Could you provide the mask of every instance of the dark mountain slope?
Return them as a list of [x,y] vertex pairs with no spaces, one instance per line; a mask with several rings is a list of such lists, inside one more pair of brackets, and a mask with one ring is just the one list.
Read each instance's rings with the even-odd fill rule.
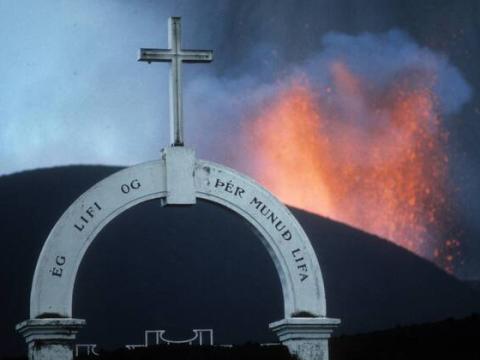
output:
[[[166,329],[170,338],[187,338],[192,328],[214,328],[216,343],[244,342],[248,340],[271,341],[275,338],[268,332],[267,323],[282,318],[282,302],[280,285],[272,262],[260,242],[243,221],[234,214],[210,203],[202,202],[193,207],[162,208],[155,200],[131,209],[112,221],[99,235],[88,251],[79,272],[75,289],[74,315],[88,320],[88,326],[81,334],[80,341],[110,346],[142,343],[144,329]],[[392,327],[398,324],[418,323],[463,316],[480,309],[480,296],[473,290],[428,262],[384,240],[330,220],[298,210],[293,210],[309,236],[318,255],[325,280],[329,315],[342,318],[344,324],[338,333],[352,333]],[[14,324],[28,317],[28,298],[35,262],[48,232],[61,214],[75,198],[96,182],[118,169],[112,167],[76,166],[26,172],[0,178],[0,235],[1,243],[0,262],[1,306],[7,310],[0,323],[0,356],[24,350],[23,340],[13,331]]]

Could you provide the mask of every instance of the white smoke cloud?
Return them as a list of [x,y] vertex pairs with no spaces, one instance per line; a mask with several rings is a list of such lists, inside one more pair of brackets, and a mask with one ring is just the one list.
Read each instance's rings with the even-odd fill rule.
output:
[[[141,47],[163,46],[167,45],[166,18],[176,12],[169,1],[158,5],[109,0],[101,2],[87,0],[80,3],[63,0],[42,3],[25,0],[0,3],[0,32],[3,55],[0,59],[0,175],[33,168],[78,163],[128,165],[156,158],[161,147],[168,144],[168,66],[136,63],[136,50]],[[427,67],[439,74],[436,90],[445,114],[456,112],[470,97],[470,89],[456,68],[443,56],[420,46],[402,32],[393,31],[385,34],[368,34],[353,36],[332,33],[325,36],[319,44],[320,51],[302,64],[288,66],[274,45],[259,45],[251,50],[242,67],[229,69],[230,77],[220,77],[202,66],[192,66],[195,70],[186,69],[185,110],[187,143],[197,148],[199,155],[229,164],[238,163],[242,155],[240,144],[235,139],[244,121],[248,120],[284,86],[284,80],[298,70],[307,74],[313,84],[329,85],[328,63],[341,56],[354,72],[366,77],[378,86],[408,67]],[[187,9],[191,21],[197,21],[191,9]],[[242,166],[248,171],[246,160]]]
[[[368,102],[377,95],[381,97],[392,84],[403,80],[414,81],[416,87],[432,89],[438,102],[436,105],[443,119],[448,121],[449,116],[458,112],[471,97],[472,90],[457,68],[449,62],[446,56],[419,45],[403,31],[392,30],[385,33],[352,35],[337,33],[327,33],[320,41],[320,50],[302,63],[287,65],[270,46],[260,45],[243,64],[241,70],[233,69],[234,77],[201,76],[190,82],[188,87],[187,112],[194,121],[189,125],[195,145],[202,155],[233,166],[250,173],[251,159],[246,158],[243,153],[249,142],[239,134],[246,122],[254,120],[265,106],[269,105],[284,88],[290,86],[292,79],[305,77],[317,93],[319,101],[324,101],[329,111],[344,114],[338,117],[337,121],[352,121],[354,126],[362,128],[368,137],[368,128],[390,125],[385,119],[389,114],[377,114],[375,106]],[[332,65],[340,62],[360,80],[369,94],[349,94],[336,89],[332,73]],[[332,90],[327,102],[323,97],[327,88]]]
[[326,70],[329,64],[336,60],[341,59],[352,72],[364,79],[377,88],[383,88],[407,72],[418,72],[436,75],[434,90],[440,101],[441,112],[445,115],[449,115],[458,111],[471,98],[471,89],[456,67],[449,63],[445,55],[433,51],[418,44],[404,32],[399,30],[392,30],[386,33],[378,34],[365,33],[355,36],[337,33],[330,33],[322,38],[323,51],[308,61],[307,66],[309,74],[323,81],[327,77]]

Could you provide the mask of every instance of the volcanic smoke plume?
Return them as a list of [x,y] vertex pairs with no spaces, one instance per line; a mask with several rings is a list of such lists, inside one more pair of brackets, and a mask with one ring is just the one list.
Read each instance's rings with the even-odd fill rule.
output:
[[460,231],[455,214],[455,185],[449,182],[448,133],[445,126],[446,119],[458,110],[469,97],[469,88],[460,75],[443,57],[417,45],[402,32],[392,31],[386,34],[353,36],[330,34],[324,38],[322,52],[278,79],[275,85],[260,85],[256,88],[238,90],[239,94],[231,94],[231,88],[224,89],[236,101],[231,106],[242,114],[239,131],[231,134],[230,139],[234,144],[241,144],[246,149],[241,157],[229,156],[225,160],[243,168],[286,203],[351,225],[385,238],[435,262],[449,272],[453,272],[455,264],[460,262]]
[[[318,92],[313,91],[306,80],[296,80],[273,100],[245,130],[254,137],[251,159],[256,159],[255,177],[288,204],[344,222],[391,240],[412,251],[435,260],[448,270],[452,271],[453,255],[458,253],[458,240],[444,238],[446,231],[455,227],[447,180],[448,160],[445,147],[448,135],[442,128],[435,106],[435,97],[429,89],[405,85],[393,85],[383,94],[374,94],[368,99],[366,86],[341,63],[336,63],[331,66],[335,81],[334,86]],[[369,107],[375,127],[348,121],[356,113],[330,105],[330,98],[336,96],[354,96],[358,101],[358,112],[365,111],[362,107]]]

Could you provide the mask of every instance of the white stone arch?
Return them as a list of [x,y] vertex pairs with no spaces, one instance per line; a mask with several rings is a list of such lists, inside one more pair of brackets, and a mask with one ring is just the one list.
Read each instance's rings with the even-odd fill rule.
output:
[[[73,319],[72,302],[75,279],[84,254],[99,232],[114,218],[124,211],[142,202],[158,199],[165,205],[193,205],[197,198],[216,203],[231,210],[243,218],[253,227],[272,258],[279,275],[284,299],[285,319],[270,325],[290,350],[303,357],[302,353],[312,353],[312,345],[323,359],[328,357],[327,339],[332,329],[340,321],[326,318],[326,303],[322,274],[314,251],[306,234],[298,222],[286,207],[265,189],[249,178],[227,167],[206,161],[196,160],[193,151],[182,147],[164,148],[161,160],[145,163],[122,170],[99,182],[77,199],[63,214],[50,233],[43,247],[37,263],[33,280],[30,303],[30,319],[18,325],[17,329],[26,337],[31,358],[40,359],[43,353],[55,350],[65,354],[52,358],[71,359],[73,352],[70,344],[79,328],[84,325],[84,320]],[[45,346],[46,328],[52,341],[51,346]],[[312,344],[312,331],[317,334],[316,342]],[[309,333],[309,340],[305,343],[305,332]]]

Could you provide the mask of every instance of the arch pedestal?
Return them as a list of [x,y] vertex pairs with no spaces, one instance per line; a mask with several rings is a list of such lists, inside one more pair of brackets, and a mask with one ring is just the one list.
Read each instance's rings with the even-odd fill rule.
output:
[[289,348],[290,353],[295,355],[300,359],[308,359],[329,360],[329,355],[328,340],[335,328],[339,326],[341,320],[323,317],[318,318],[287,318],[270,324],[270,329],[276,333],[281,343]]
[[193,205],[199,199],[216,203],[235,212],[251,225],[269,253],[278,272],[283,292],[285,319],[271,324],[271,328],[285,345],[302,360],[328,359],[328,339],[332,331],[341,321],[326,317],[326,306],[323,280],[317,258],[308,238],[300,225],[287,208],[270,193],[251,179],[226,167],[206,161],[197,160],[193,151],[183,147],[164,148],[160,160],[139,165],[119,171],[100,182],[78,198],[66,211],[53,228],[44,245],[37,263],[32,286],[30,302],[30,319],[17,325],[17,329],[25,338],[29,346],[29,358],[33,360],[48,359],[69,360],[73,358],[72,344],[79,329],[85,324],[84,320],[74,319],[72,315],[72,303],[74,284],[77,272],[83,257],[89,246],[103,227],[122,212],[145,201],[158,200],[164,205]]
[[68,318],[58,319],[53,318],[51,319],[30,319],[18,324],[15,329],[22,335],[23,335],[28,346],[28,352],[29,360],[69,360],[73,359],[74,342],[78,331],[86,324],[85,320]]

